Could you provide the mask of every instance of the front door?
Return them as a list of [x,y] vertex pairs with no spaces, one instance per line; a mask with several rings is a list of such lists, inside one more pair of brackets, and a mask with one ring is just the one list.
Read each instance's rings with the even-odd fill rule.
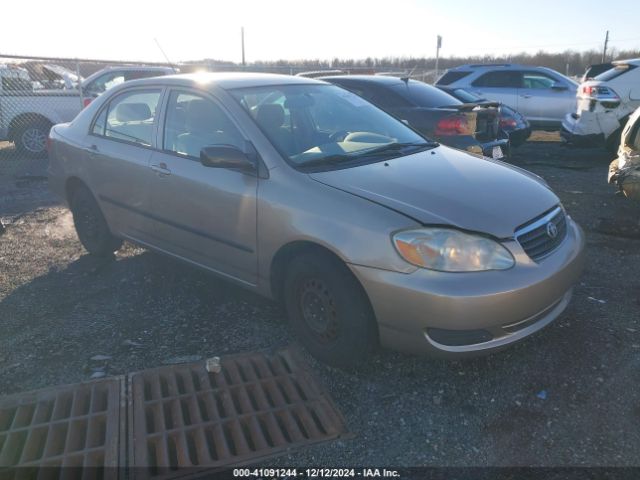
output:
[[156,245],[172,254],[245,283],[253,284],[257,282],[256,204],[258,180],[256,176],[228,169],[205,167],[200,162],[200,149],[212,145],[232,145],[244,150],[245,137],[220,104],[205,93],[186,90],[173,90],[169,93],[164,112],[164,126],[158,138],[159,149],[153,152],[149,168],[151,179],[151,201],[154,213]]

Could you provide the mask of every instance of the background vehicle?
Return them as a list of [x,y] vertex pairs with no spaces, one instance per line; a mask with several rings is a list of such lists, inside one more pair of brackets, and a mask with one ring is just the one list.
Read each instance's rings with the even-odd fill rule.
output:
[[613,63],[609,62],[605,63],[591,65],[587,68],[580,81],[582,83],[594,78],[599,75],[614,67]]
[[629,198],[636,200],[640,200],[640,108],[638,108],[630,117],[621,135],[621,143],[618,150],[618,157],[610,164],[608,179],[609,183],[615,184],[622,193]]
[[508,136],[499,128],[499,115],[496,108],[483,106],[475,103],[467,104],[436,88],[419,81],[394,77],[373,75],[323,76],[322,80],[338,85],[362,97],[407,123],[427,137],[450,146],[495,158],[501,158],[509,154]]
[[[509,135],[510,146],[515,147],[519,146],[525,142],[529,137],[531,133],[531,128],[530,124],[524,116],[515,110],[508,106],[500,103],[494,103],[499,110],[500,120],[500,128]],[[483,105],[492,106],[490,101],[466,90],[461,88],[437,87],[464,103],[476,103]]]
[[557,197],[540,178],[521,169],[427,141],[414,130],[357,95],[333,85],[297,76],[238,74],[183,75],[127,82],[100,96],[70,124],[58,125],[51,132],[49,186],[70,205],[78,237],[92,255],[110,255],[127,239],[201,267],[267,297],[283,301],[293,331],[312,354],[331,365],[343,366],[362,361],[377,344],[405,351],[453,357],[501,349],[536,332],[555,320],[570,302],[572,286],[582,271],[584,240],[579,227],[565,213]]
[[435,82],[438,87],[462,88],[492,101],[497,101],[514,109],[525,116],[533,128],[552,129],[559,129],[566,114],[575,110],[575,97],[578,84],[569,78],[549,68],[514,64],[468,64],[451,69]]
[[618,148],[622,131],[630,115],[640,104],[640,58],[631,60],[621,60],[612,62],[614,67],[581,84],[577,93],[577,110],[566,115],[562,127],[562,136],[565,141],[578,145],[591,146],[604,146],[614,154]]
[[138,66],[115,66],[102,69],[86,78],[81,85],[83,96],[90,98],[94,98],[110,88],[114,86],[129,80],[168,75],[178,73],[178,70],[172,67],[152,66],[146,66],[140,65]]
[[79,92],[75,90],[34,90],[32,82],[26,70],[8,65],[0,65],[0,141],[7,140],[15,143],[17,149],[25,155],[36,158],[46,155],[46,139],[52,125],[72,120],[82,107]]

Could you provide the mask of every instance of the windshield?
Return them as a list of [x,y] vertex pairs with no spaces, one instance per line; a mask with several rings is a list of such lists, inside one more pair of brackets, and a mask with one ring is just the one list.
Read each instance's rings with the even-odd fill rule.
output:
[[297,167],[307,167],[320,165],[345,166],[364,161],[377,161],[394,156],[404,155],[433,145],[402,123],[358,96],[339,87],[330,85],[276,85],[232,90],[232,94],[249,113],[272,143],[291,164]]

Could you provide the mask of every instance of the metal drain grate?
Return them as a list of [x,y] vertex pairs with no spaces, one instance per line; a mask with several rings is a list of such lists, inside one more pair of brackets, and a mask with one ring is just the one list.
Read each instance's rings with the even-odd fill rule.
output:
[[286,350],[271,356],[252,354],[222,357],[220,373],[207,373],[204,363],[169,366],[140,372],[130,375],[131,394],[130,403],[130,463],[133,475],[147,477],[174,476],[178,467],[185,474],[184,467],[215,468],[252,462],[265,457],[280,454],[289,449],[322,441],[334,439],[344,432],[344,421],[329,397],[319,386],[290,350]]
[[21,477],[21,472],[11,467],[43,467],[55,478],[55,469],[62,467],[116,467],[124,445],[120,438],[124,430],[124,377],[115,377],[110,379],[73,385],[51,388],[0,398],[0,478]]

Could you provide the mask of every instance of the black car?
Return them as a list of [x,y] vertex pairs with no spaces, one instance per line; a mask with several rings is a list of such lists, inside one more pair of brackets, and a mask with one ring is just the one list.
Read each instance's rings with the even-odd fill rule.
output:
[[500,112],[500,128],[509,135],[510,143],[511,147],[515,148],[523,144],[530,137],[532,129],[529,122],[523,115],[514,109],[506,105],[492,102],[474,93],[468,91],[462,88],[450,88],[438,86],[438,88],[456,98],[464,103],[477,103],[483,105],[497,105]]
[[495,107],[473,103],[464,103],[436,88],[419,81],[404,78],[370,75],[354,75],[352,76],[327,76],[320,79],[342,87],[357,94],[384,110],[402,120],[427,137],[446,145],[495,158],[501,158],[509,155],[509,136],[499,128],[499,111]]

